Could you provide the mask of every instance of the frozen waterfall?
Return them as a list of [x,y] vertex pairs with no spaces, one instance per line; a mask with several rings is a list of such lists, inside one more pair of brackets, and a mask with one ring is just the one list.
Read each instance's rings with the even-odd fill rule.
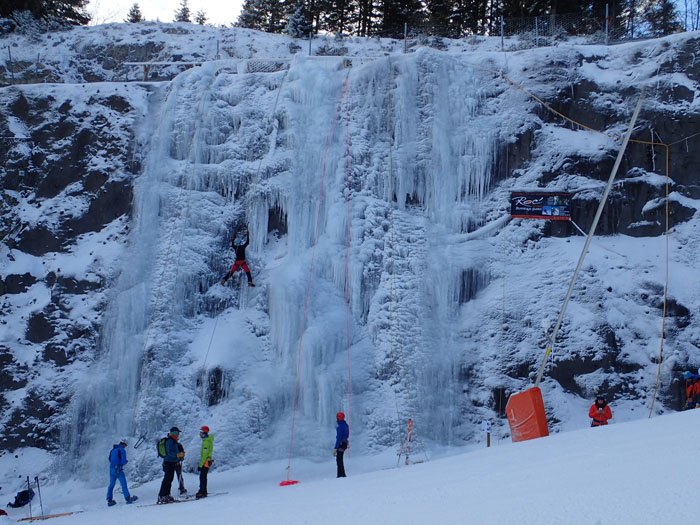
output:
[[[136,184],[132,227],[122,273],[113,286],[105,321],[100,358],[92,366],[89,382],[75,401],[75,418],[70,434],[73,454],[106,450],[116,438],[145,439],[144,447],[130,452],[141,478],[158,473],[153,444],[172,424],[182,428],[184,447],[194,449],[200,424],[208,424],[216,438],[217,465],[233,465],[284,456],[288,450],[299,344],[307,286],[309,297],[300,361],[300,384],[293,453],[315,457],[331,447],[337,410],[350,411],[353,448],[361,450],[397,445],[407,417],[415,420],[417,437],[455,445],[469,436],[461,427],[468,390],[460,356],[459,309],[488,282],[489,243],[466,235],[484,224],[483,203],[493,182],[499,145],[514,133],[500,118],[494,97],[503,87],[494,74],[468,65],[464,57],[424,50],[415,53],[343,67],[343,58],[298,58],[288,69],[273,73],[243,74],[226,62],[209,63],[181,74],[169,86],[153,90],[151,111],[138,134],[145,160]],[[257,287],[249,289],[240,273],[223,288],[218,282],[234,261],[229,238],[246,223],[252,236],[247,256]],[[349,286],[352,403],[349,407],[345,287]],[[345,268],[347,218],[347,165],[349,169],[349,272]],[[105,454],[95,452],[89,471],[102,474]],[[314,268],[308,280],[314,243]]]

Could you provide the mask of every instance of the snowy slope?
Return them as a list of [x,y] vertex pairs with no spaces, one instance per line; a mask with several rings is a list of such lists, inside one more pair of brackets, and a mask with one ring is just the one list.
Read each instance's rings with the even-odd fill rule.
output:
[[[700,433],[700,419],[694,411],[621,424],[613,423],[602,429],[585,428],[519,444],[500,442],[489,448],[473,448],[468,452],[445,450],[426,461],[422,455],[415,458],[423,463],[397,467],[396,458],[390,454],[351,456],[346,463],[349,478],[334,479],[334,463],[327,444],[328,459],[315,461],[293,460],[291,477],[301,482],[295,486],[279,487],[286,464],[279,462],[263,463],[219,473],[215,469],[209,476],[209,492],[229,492],[206,500],[167,506],[127,507],[119,496],[117,507],[106,508],[104,491],[74,483],[43,486],[44,512],[53,513],[83,510],[82,514],[56,519],[59,524],[141,524],[200,523],[217,524],[240,523],[245,525],[279,523],[317,525],[340,520],[358,524],[389,524],[460,523],[489,524],[507,523],[530,524],[648,524],[692,522],[696,516],[695,485],[688,481],[700,450],[697,441],[689,437]],[[159,487],[158,480],[131,490],[140,497],[139,506],[154,501]],[[197,487],[196,475],[185,475],[185,484],[191,491]],[[29,514],[27,509],[10,510],[10,521]],[[4,471],[14,465],[4,457],[1,464]]]

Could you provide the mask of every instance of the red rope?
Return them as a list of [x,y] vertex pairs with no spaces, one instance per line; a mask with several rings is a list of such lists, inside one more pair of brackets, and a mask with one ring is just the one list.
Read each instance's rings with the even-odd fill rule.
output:
[[[348,370],[348,425],[350,424],[351,412],[351,397],[352,393],[351,386],[351,371],[350,348],[350,319],[349,296],[349,262],[350,240],[350,193],[349,142],[349,90],[345,89],[346,101],[346,189],[347,193],[346,197],[347,203],[346,230],[346,280],[345,285],[346,317],[346,342]],[[348,457],[351,455],[348,449]]]
[[308,278],[301,331],[299,342],[295,390],[289,452],[289,456],[287,470],[287,481],[290,480],[291,463],[296,412],[297,408],[299,393],[300,370],[302,350],[302,346],[308,307],[315,254],[320,220],[326,170],[327,156],[329,150],[331,139],[340,110],[342,106],[342,99],[346,92],[348,82],[348,78],[346,78],[330,129],[324,154],[323,163],[322,174],[317,213],[309,274]]

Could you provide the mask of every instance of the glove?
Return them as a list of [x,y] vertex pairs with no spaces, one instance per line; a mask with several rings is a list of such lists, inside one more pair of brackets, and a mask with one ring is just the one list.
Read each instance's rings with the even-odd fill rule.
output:
[[211,464],[213,460],[210,459],[210,460],[205,461],[204,466],[206,468],[210,468]]
[[603,409],[601,407],[600,409],[599,407],[598,411],[601,415],[603,413]]
[[181,459],[185,457],[185,453],[184,451],[182,452],[177,453],[177,457]]
[[334,457],[337,455],[337,449],[334,448],[332,453]]

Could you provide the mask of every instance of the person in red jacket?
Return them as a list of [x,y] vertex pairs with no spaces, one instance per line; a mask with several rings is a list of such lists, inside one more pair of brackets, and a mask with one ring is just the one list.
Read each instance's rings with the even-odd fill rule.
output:
[[592,418],[591,426],[596,427],[609,424],[606,422],[612,418],[611,410],[602,396],[598,396],[589,410],[589,417]]
[[690,409],[696,408],[700,406],[700,376],[691,372],[686,371],[683,376],[686,381],[686,399],[687,397],[685,408]]

